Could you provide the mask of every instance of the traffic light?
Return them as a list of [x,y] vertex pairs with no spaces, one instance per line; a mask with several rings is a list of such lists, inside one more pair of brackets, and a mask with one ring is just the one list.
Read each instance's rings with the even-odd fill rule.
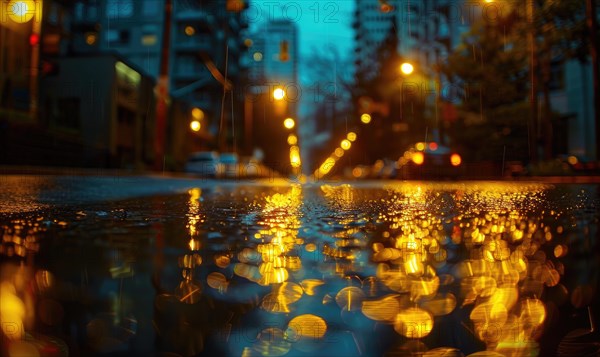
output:
[[280,42],[280,46],[279,57],[280,61],[285,62],[289,60],[289,50],[288,41],[284,40]]
[[31,33],[29,37],[29,43],[32,47],[36,46],[40,44],[40,35],[36,33]]

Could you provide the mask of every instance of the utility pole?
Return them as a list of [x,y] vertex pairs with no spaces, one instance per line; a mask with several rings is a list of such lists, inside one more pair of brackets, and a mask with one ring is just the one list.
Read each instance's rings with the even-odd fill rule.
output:
[[594,116],[595,128],[596,156],[596,160],[600,160],[600,97],[599,78],[598,45],[597,30],[598,28],[597,23],[596,0],[586,0],[586,5],[587,25],[590,37],[590,48],[591,60],[593,75]]
[[167,115],[168,107],[167,103],[169,96],[169,65],[171,28],[172,0],[165,0],[164,13],[164,20],[163,29],[161,50],[160,69],[156,87],[156,121],[155,126],[156,130],[155,134],[155,160],[154,169],[159,171],[164,169],[165,144]]

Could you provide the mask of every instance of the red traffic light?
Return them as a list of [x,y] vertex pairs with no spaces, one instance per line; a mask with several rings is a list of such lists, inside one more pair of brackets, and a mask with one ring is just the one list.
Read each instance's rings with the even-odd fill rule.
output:
[[31,35],[30,33],[29,40],[30,46],[35,46],[39,45],[40,41],[40,35],[36,33],[32,33]]

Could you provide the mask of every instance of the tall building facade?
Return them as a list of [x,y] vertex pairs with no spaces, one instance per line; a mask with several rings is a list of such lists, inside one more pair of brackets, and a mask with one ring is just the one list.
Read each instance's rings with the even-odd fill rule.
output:
[[[172,9],[169,68],[170,78],[169,85],[172,97],[183,100],[192,108],[197,107],[203,111],[207,120],[211,119],[209,127],[215,131],[220,113],[220,106],[214,104],[220,102],[225,79],[232,83],[240,83],[244,71],[240,61],[245,49],[243,33],[248,26],[242,14],[244,2],[225,0],[205,1],[173,0]],[[159,72],[162,36],[164,32],[164,16],[165,0],[88,0],[77,2],[75,6],[76,31],[73,46],[76,51],[82,53],[115,51],[148,74],[156,78]]]
[[[302,89],[298,82],[298,30],[294,22],[286,19],[273,19],[259,26],[248,38],[249,49],[246,58],[249,68],[249,75],[250,81],[245,92],[246,106],[246,126],[251,128],[251,134],[246,138],[247,146],[261,151],[264,155],[264,162],[280,172],[285,172],[289,169],[290,163],[287,137],[290,133],[296,135],[298,126],[302,124],[298,114],[299,102],[302,96]],[[294,128],[288,129],[282,125],[285,118],[293,118],[296,124]],[[273,93],[277,89],[283,90],[284,98],[275,99]]]
[[366,1],[356,0],[353,24],[355,32],[355,70],[357,81],[366,81],[373,80],[379,69],[379,64],[376,53],[390,31],[396,24],[397,13],[401,7],[401,0],[395,0],[383,2],[375,1]]

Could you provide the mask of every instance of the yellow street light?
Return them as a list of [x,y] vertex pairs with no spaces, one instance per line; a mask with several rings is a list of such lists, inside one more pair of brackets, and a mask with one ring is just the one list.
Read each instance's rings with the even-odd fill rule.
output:
[[36,12],[36,3],[32,0],[24,0],[16,1],[14,0],[9,3],[7,7],[8,17],[15,22],[20,23],[24,23],[30,21],[34,16]]
[[295,124],[295,123],[294,119],[290,118],[286,118],[288,119],[285,119],[283,125],[284,123],[285,128],[290,129],[294,128]]
[[200,131],[201,127],[201,123],[197,120],[195,120],[190,123],[190,129],[195,132],[196,132]]
[[289,145],[296,145],[298,141],[298,139],[295,134],[290,134],[287,139],[287,141]]
[[351,146],[351,142],[348,140],[346,139],[341,142],[340,147],[345,150],[349,150]]
[[450,159],[452,166],[459,166],[462,162],[462,160],[459,154],[457,154],[455,153],[451,155]]
[[281,88],[276,88],[273,92],[273,98],[276,100],[282,100],[285,96],[285,91]]
[[369,124],[371,121],[371,115],[367,113],[365,113],[361,115],[361,121],[365,124]]
[[414,70],[414,66],[411,64],[407,62],[403,63],[402,64],[400,67],[401,72],[406,75],[410,75]]
[[204,112],[199,108],[193,108],[191,114],[192,112],[192,117],[196,120],[203,120],[204,118]]
[[357,134],[353,132],[349,132],[347,135],[347,139],[352,142],[354,142],[357,138]]
[[300,151],[300,150],[298,146],[291,146],[290,149],[290,163],[293,168],[297,168],[301,166]]

